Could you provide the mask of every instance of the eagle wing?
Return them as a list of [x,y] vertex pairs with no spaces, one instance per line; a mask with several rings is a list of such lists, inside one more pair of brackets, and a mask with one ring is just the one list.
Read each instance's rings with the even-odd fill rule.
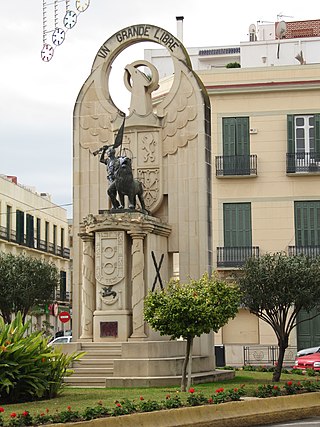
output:
[[103,145],[112,145],[114,142],[114,130],[119,129],[120,120],[123,121],[123,115],[121,115],[119,110],[107,99],[100,99],[95,89],[94,82],[92,82],[85,94],[81,104],[79,121],[80,127],[80,144],[83,148],[88,149],[93,152]]
[[174,82],[171,90],[172,96],[165,98],[159,105],[157,111],[158,115],[163,115],[163,141],[162,152],[163,156],[170,154],[174,154],[179,148],[185,146],[190,141],[197,137],[198,132],[197,117],[197,100],[194,88],[185,74],[181,71],[180,78],[175,77],[176,82]]

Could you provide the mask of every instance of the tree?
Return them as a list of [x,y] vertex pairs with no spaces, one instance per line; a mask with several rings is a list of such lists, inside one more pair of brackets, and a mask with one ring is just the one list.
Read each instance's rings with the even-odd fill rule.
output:
[[14,255],[10,253],[4,253],[0,252],[0,312],[5,322],[10,324],[12,312],[16,314],[20,311],[24,322],[29,310],[36,304],[43,304],[52,301],[55,289],[59,282],[59,277],[57,269],[54,264],[43,261],[39,259],[22,255]]
[[[248,259],[242,270],[242,274],[239,280],[239,285],[243,295],[243,303],[250,311],[271,326],[277,338],[279,349],[278,361],[273,374],[273,381],[279,382],[281,375],[285,351],[288,346],[290,332],[302,321],[298,321],[298,314],[303,309],[310,313],[312,309],[320,305],[320,258],[313,259],[305,256],[289,256],[282,252],[273,254],[267,254],[258,258],[252,258]],[[309,320],[317,315],[311,315],[305,320]]]
[[210,276],[206,273],[198,280],[190,280],[189,283],[184,284],[177,280],[171,280],[163,290],[155,292],[150,292],[145,299],[144,310],[144,317],[153,329],[159,331],[161,335],[169,335],[172,339],[176,339],[182,336],[187,341],[185,357],[182,370],[181,390],[186,391],[186,375],[188,364],[188,389],[191,383],[192,361],[192,350],[194,337],[199,336],[212,330],[216,332],[227,323],[229,319],[234,318],[238,310],[240,302],[240,292],[236,285],[227,283],[217,279],[214,275]]

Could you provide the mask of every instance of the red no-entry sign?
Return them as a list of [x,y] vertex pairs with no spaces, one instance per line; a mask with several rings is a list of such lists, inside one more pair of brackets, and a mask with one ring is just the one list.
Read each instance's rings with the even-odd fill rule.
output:
[[58,318],[59,316],[59,320],[63,323],[67,323],[66,322],[70,321],[71,317],[69,312],[65,311],[61,311],[63,312],[60,312]]

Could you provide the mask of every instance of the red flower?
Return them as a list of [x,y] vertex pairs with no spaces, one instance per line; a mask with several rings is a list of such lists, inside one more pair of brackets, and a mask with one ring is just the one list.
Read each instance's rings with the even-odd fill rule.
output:
[[196,390],[192,387],[190,388],[189,389],[189,393],[194,393],[195,391]]
[[234,392],[238,392],[238,388],[234,388]]
[[4,412],[4,408],[2,407],[0,407],[0,413]]
[[168,393],[166,396],[166,399],[170,399],[170,395]]
[[28,417],[29,413],[28,411],[24,411],[22,414],[22,416],[26,417],[27,415]]
[[292,381],[288,381],[287,384],[288,386],[292,386]]
[[278,390],[280,388],[276,385],[274,385],[273,388],[274,390]]
[[45,363],[46,359],[46,358],[43,357],[41,360],[42,363]]
[[10,415],[11,418],[14,418],[18,415],[14,412],[12,412]]
[[42,417],[46,415],[44,413],[40,413],[41,418]]
[[118,407],[121,407],[121,404],[119,402],[115,405]]
[[143,396],[140,396],[140,401],[143,401],[144,400]]
[[67,407],[68,411],[71,411],[71,406],[70,405]]
[[49,413],[49,409],[47,407],[46,409],[46,413]]
[[224,388],[220,388],[216,390],[216,393],[222,393],[224,390]]
[[213,403],[213,399],[211,398],[209,398],[208,401],[208,403]]

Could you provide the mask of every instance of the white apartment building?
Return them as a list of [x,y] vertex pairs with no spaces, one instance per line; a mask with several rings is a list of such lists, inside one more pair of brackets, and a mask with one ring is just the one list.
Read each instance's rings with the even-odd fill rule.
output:
[[52,302],[42,319],[47,321],[51,324],[53,333],[63,329],[71,329],[70,322],[63,326],[58,318],[59,311],[70,311],[71,301],[70,256],[67,214],[65,209],[53,203],[48,193],[39,193],[33,188],[21,185],[15,176],[0,175],[0,251],[15,254],[23,254],[41,259],[55,264],[60,274],[60,285]]

